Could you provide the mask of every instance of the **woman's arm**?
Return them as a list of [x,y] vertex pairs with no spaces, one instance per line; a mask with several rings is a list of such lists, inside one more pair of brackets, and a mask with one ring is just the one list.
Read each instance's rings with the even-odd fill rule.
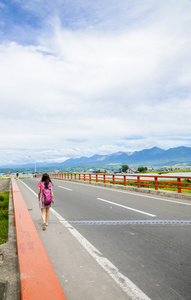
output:
[[40,198],[41,190],[39,186],[38,191],[38,199],[40,202]]
[[51,193],[52,199],[52,203],[54,203],[53,192],[52,186],[51,188]]

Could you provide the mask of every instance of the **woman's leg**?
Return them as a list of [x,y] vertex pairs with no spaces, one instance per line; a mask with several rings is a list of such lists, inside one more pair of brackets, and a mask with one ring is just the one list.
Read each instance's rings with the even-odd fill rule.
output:
[[46,226],[48,226],[49,216],[49,208],[46,208]]
[[46,210],[47,209],[43,208],[41,210],[41,215],[43,222],[44,224],[45,222],[45,216]]

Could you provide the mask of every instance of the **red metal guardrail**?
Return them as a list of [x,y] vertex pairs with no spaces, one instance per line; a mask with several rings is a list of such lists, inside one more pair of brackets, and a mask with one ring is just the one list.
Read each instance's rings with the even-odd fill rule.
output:
[[16,232],[17,248],[19,266],[20,278],[20,299],[27,299],[34,300],[38,299],[57,300],[67,300],[63,292],[59,282],[45,250],[29,213],[15,180],[12,177],[12,190]]
[[[161,188],[166,189],[176,189],[180,193],[185,190],[191,190],[191,176],[177,176],[155,175],[133,174],[129,175],[111,174],[79,173],[54,173],[50,174],[51,179],[52,178],[68,179],[82,181],[90,181],[117,184],[121,184],[125,186],[130,185],[138,187],[138,188],[142,187],[146,187],[153,188],[157,190]],[[36,176],[40,177],[43,175],[38,175]]]

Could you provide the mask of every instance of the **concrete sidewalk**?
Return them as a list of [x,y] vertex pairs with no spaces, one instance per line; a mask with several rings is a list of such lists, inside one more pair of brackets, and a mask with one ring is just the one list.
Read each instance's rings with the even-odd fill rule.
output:
[[49,225],[46,231],[42,231],[42,223],[40,211],[38,204],[38,200],[34,194],[25,187],[20,181],[17,182],[28,209],[39,235],[53,267],[62,288],[68,300],[75,300],[80,299],[87,300],[91,299],[92,300],[128,300],[130,298],[106,272],[101,267],[73,236],[65,226],[50,212],[50,220]]

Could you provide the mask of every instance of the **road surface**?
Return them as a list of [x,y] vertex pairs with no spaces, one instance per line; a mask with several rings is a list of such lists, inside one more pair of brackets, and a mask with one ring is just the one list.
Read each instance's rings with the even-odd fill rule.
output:
[[[180,200],[150,196],[84,184],[60,180],[53,180],[55,204],[52,208],[49,226],[45,233],[41,229],[41,219],[36,196],[38,189],[37,184],[40,179],[20,179],[18,184],[52,264],[68,299],[98,300],[127,299],[180,300],[178,299],[191,300],[191,202]],[[84,257],[84,262],[79,262],[80,257]],[[64,253],[68,257],[63,257]]]

